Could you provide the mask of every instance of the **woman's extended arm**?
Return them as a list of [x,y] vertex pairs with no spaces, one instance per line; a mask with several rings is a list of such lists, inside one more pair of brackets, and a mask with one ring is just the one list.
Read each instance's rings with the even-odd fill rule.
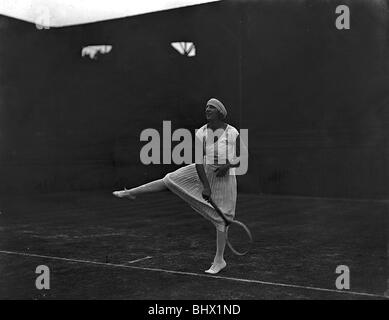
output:
[[204,165],[202,164],[196,164],[196,168],[199,178],[202,183],[204,188],[202,192],[203,197],[206,201],[207,200],[210,198],[211,194],[211,189],[205,172]]
[[196,143],[195,148],[195,159],[196,165],[195,163],[196,170],[200,180],[202,183],[204,188],[202,194],[204,199],[208,200],[209,199],[211,194],[211,190],[210,185],[205,172],[203,161],[204,152],[203,147],[203,142],[199,139],[196,136],[195,143]]

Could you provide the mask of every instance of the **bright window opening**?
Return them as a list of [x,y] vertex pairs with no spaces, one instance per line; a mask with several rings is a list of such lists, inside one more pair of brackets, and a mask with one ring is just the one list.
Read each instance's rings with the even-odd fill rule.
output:
[[81,55],[82,57],[89,56],[90,59],[97,60],[99,55],[103,55],[109,53],[112,49],[112,45],[94,45],[92,46],[87,46],[82,48]]
[[189,56],[187,57],[192,57],[196,56],[196,48],[193,42],[172,42],[171,44],[174,49],[182,55]]

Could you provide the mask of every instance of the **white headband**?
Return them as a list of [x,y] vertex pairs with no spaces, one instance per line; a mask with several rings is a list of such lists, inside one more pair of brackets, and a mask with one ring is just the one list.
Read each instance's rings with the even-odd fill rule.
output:
[[227,111],[223,104],[218,100],[214,98],[212,98],[207,102],[207,106],[210,105],[215,107],[224,117],[224,119],[227,115]]

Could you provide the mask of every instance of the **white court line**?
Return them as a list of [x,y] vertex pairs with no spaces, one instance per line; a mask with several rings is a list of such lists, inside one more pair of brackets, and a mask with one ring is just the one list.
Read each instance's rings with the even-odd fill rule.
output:
[[146,257],[134,260],[128,262],[126,263],[130,264],[141,261],[152,258],[151,256],[146,256]]
[[[76,239],[95,238],[101,237],[116,236],[123,235],[123,233],[108,233],[104,234],[94,234],[77,236],[77,235],[72,236],[72,235],[61,234],[49,236],[36,235],[32,235],[33,238],[46,239],[63,239],[72,240]],[[27,233],[24,231],[22,231],[22,233]]]
[[266,194],[262,194],[259,198],[266,199],[288,199],[309,200],[325,200],[336,201],[363,202],[384,203],[389,203],[389,199],[376,199],[360,198],[356,199],[350,198],[344,198],[322,197],[309,196],[289,195],[278,195]]
[[348,291],[344,291],[332,289],[328,289],[316,287],[297,285],[280,283],[256,280],[237,278],[218,276],[217,275],[201,274],[189,272],[177,271],[158,268],[153,268],[132,266],[120,264],[105,263],[101,262],[84,260],[64,258],[60,257],[42,255],[19,252],[7,251],[0,250],[0,253],[5,254],[22,256],[42,258],[54,260],[97,265],[116,267],[150,271],[184,275],[198,277],[218,279],[234,281],[238,282],[251,283],[274,286],[292,288],[334,293],[356,295],[370,297],[389,298],[383,295],[373,294],[360,292]]

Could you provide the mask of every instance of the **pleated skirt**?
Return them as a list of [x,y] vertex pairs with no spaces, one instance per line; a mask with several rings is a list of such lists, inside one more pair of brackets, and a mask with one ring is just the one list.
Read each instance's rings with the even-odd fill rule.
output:
[[[202,198],[203,185],[198,176],[195,164],[190,164],[166,175],[163,180],[168,189],[177,195],[191,206],[196,211],[204,217],[212,222],[218,230],[225,231],[225,223],[212,206]],[[237,185],[236,176],[227,173],[224,177],[217,177],[215,172],[214,172],[217,167],[216,165],[205,164],[204,166],[206,175],[208,179],[211,189],[211,197],[225,215],[230,218],[235,217],[235,213],[237,194]]]

